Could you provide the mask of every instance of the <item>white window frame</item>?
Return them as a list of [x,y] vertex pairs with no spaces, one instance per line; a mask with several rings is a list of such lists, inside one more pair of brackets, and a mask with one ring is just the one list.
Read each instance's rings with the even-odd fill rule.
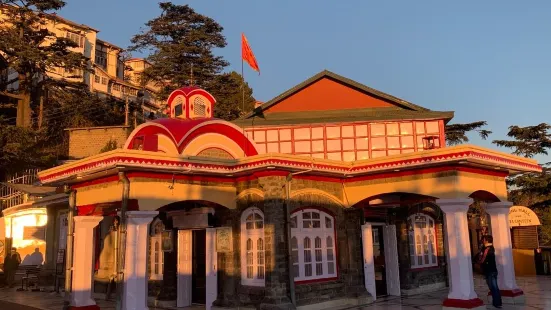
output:
[[[162,249],[162,233],[164,230],[164,225],[160,219],[155,219],[151,225],[151,229],[152,233],[150,239],[151,244],[150,257],[150,280],[163,280],[164,268],[164,253]],[[155,272],[155,256],[159,254],[159,264],[160,264],[158,273]],[[158,244],[158,250],[154,249],[156,244]],[[159,227],[159,229],[156,228]]]
[[[438,266],[438,255],[436,233],[436,223],[433,217],[422,213],[417,213],[409,216],[407,224],[408,230],[408,240],[410,259],[410,263],[411,269],[425,268]],[[425,226],[421,223],[416,223],[416,218],[424,219]],[[419,259],[421,259],[421,263],[419,263]]]
[[[315,280],[332,279],[338,276],[336,241],[335,230],[335,217],[323,211],[316,209],[310,208],[296,211],[291,215],[291,245],[293,266],[293,270],[295,282]],[[314,228],[314,221],[318,220],[305,218],[305,214],[310,214],[310,218],[315,216],[312,214],[319,214],[320,228]],[[309,247],[305,248],[306,238],[309,238]],[[307,269],[311,268],[311,273],[307,276]],[[309,258],[311,262],[304,262]],[[318,242],[321,238],[321,244]],[[298,274],[295,273],[298,268]]]
[[[242,214],[241,219],[241,285],[265,287],[265,265],[266,261],[265,256],[265,248],[266,246],[264,232],[264,215],[262,211],[255,207],[247,208]],[[255,215],[259,215],[261,219],[261,227],[258,227],[258,217],[255,221]],[[248,272],[248,267],[252,267],[252,278],[248,277],[251,272]],[[253,215],[252,219],[247,220],[250,215]],[[247,222],[251,225],[247,230]],[[248,244],[253,246],[248,249]]]

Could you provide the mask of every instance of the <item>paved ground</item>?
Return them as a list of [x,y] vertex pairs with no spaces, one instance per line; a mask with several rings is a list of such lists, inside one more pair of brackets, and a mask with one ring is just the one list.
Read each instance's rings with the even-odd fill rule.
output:
[[0,301],[0,309],[13,310],[40,310],[40,309],[23,305],[13,303],[4,301]]
[[[63,299],[60,294],[45,292],[18,292],[13,289],[4,288],[0,290],[0,310],[61,310],[63,306]],[[358,307],[351,307],[346,310],[370,309],[375,310],[441,310],[442,301],[446,298],[448,291],[445,289],[436,292],[407,297],[393,297],[379,298],[374,304]],[[517,284],[524,290],[526,297],[526,304],[521,306],[519,305],[504,305],[503,310],[551,310],[551,277],[547,276],[517,278]],[[475,281],[476,293],[487,303],[486,295],[488,291],[485,282],[478,277]],[[101,310],[115,310],[115,305],[113,301],[106,301],[96,294],[96,300]],[[201,309],[201,307],[196,307],[192,309],[187,308],[186,310],[194,310]],[[494,309],[490,304],[487,309]],[[149,309],[153,310],[156,308],[150,307]]]

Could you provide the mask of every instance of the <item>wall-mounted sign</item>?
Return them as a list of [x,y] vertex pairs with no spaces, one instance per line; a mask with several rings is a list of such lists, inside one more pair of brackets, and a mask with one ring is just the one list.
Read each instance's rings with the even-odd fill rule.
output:
[[172,232],[171,230],[167,230],[162,232],[162,250],[165,252],[172,252],[173,250],[173,243]]
[[40,240],[45,241],[46,237],[46,226],[24,226],[23,235],[23,240]]
[[216,248],[217,252],[223,253],[228,252],[232,252],[233,250],[232,228],[230,227],[218,227],[220,228],[216,228]]
[[538,217],[535,212],[526,207],[522,206],[514,206],[510,208],[509,214],[508,218],[509,216],[510,227],[529,226],[537,226],[541,225],[540,221]]

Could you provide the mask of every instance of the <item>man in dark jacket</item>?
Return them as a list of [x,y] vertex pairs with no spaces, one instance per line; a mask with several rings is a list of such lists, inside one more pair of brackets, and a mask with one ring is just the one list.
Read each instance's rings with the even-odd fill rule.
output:
[[502,302],[499,288],[497,282],[497,275],[498,275],[495,257],[495,249],[493,245],[493,237],[489,235],[485,235],[482,239],[484,246],[479,256],[479,264],[481,264],[483,272],[485,276],[487,283],[492,295],[492,302],[494,307],[498,308],[502,308]]
[[6,258],[4,264],[5,273],[6,277],[6,282],[9,287],[13,287],[14,285],[14,280],[15,274],[20,263],[21,263],[21,259],[19,253],[18,253],[16,248],[14,247],[11,252]]

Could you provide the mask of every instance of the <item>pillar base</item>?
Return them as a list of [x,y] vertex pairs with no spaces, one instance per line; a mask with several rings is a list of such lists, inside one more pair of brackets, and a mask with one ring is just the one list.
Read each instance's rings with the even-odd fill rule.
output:
[[486,305],[485,307],[483,300],[479,298],[477,298],[469,300],[457,299],[452,299],[448,298],[444,300],[442,308],[444,310],[451,310],[470,309],[477,310],[486,309]]
[[[500,290],[501,295],[503,304],[525,304],[525,296],[522,290],[520,289],[517,289],[513,290]],[[488,292],[488,296],[487,297],[490,304],[492,303],[492,299],[491,292]]]
[[86,306],[69,306],[68,310],[100,310],[100,307],[97,305],[90,305]]

